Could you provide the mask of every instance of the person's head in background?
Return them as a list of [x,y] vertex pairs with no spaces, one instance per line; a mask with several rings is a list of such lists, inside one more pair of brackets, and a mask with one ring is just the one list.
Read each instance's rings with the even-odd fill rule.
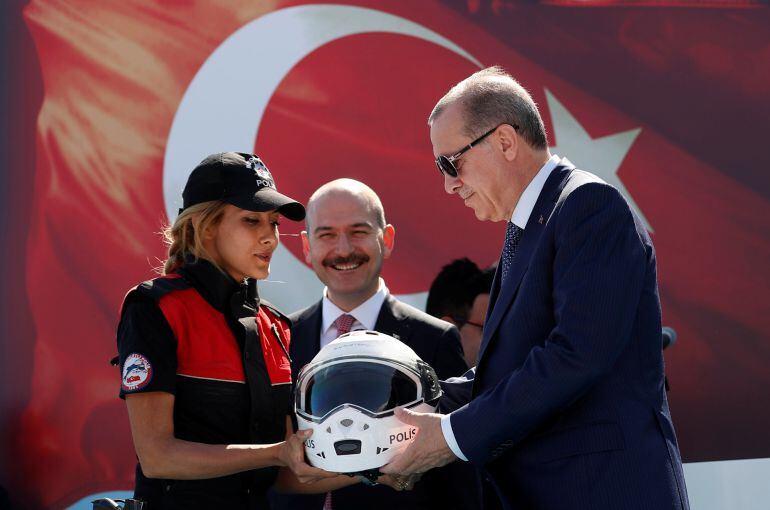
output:
[[465,358],[468,366],[475,366],[482,338],[483,325],[489,300],[489,294],[494,274],[494,269],[481,270],[476,264],[467,258],[462,258],[453,261],[442,268],[430,286],[425,312],[453,324],[459,328]]

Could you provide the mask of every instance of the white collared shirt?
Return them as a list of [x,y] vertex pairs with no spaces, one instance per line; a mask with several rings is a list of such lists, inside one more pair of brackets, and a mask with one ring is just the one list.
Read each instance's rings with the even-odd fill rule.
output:
[[349,312],[345,312],[335,305],[328,297],[328,288],[324,288],[322,303],[322,316],[320,336],[320,347],[322,348],[338,337],[337,329],[334,323],[340,315],[347,313],[355,318],[351,331],[358,330],[374,330],[376,322],[385,299],[389,293],[388,289],[385,285],[384,280],[380,277],[378,291],[364,302],[354,309]]
[[[540,195],[547,179],[552,171],[562,162],[562,158],[556,155],[552,155],[550,159],[544,164],[525,189],[520,198],[514,210],[510,221],[519,227],[524,229]],[[453,432],[450,419],[451,415],[444,415],[441,419],[441,427],[444,438],[448,446],[455,455],[460,459],[464,461],[468,460],[460,449]],[[565,157],[563,162],[568,163]]]
[[544,164],[525,189],[520,198],[512,214],[511,221],[521,229],[525,229],[530,216],[535,206],[544,185],[551,172],[559,165],[562,160],[558,155],[552,155],[550,159]]

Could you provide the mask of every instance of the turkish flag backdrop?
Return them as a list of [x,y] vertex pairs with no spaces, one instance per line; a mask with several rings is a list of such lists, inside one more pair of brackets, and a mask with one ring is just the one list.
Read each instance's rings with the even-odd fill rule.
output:
[[[256,18],[300,2],[102,2],[47,0],[7,6],[13,61],[8,63],[9,122],[3,192],[5,214],[0,404],[2,408],[0,481],[25,508],[60,508],[98,491],[132,488],[135,461],[124,403],[118,399],[119,373],[107,363],[116,351],[114,335],[119,305],[127,288],[151,276],[165,254],[158,232],[167,220],[163,192],[164,155],[174,116],[190,82],[215,49],[235,31]],[[672,412],[685,461],[770,457],[770,339],[770,184],[765,138],[770,129],[770,11],[751,2],[720,8],[649,6],[570,6],[571,2],[392,2],[382,1],[344,3],[380,10],[422,25],[459,45],[484,65],[501,64],[529,89],[540,106],[552,146],[564,147],[570,133],[559,131],[546,90],[564,106],[588,134],[587,155],[596,139],[640,128],[616,173],[653,229],[665,323],[677,329],[680,341],[665,354]],[[222,147],[226,150],[255,150],[266,160],[282,191],[304,202],[321,183],[343,175],[367,182],[379,193],[398,236],[394,256],[386,263],[384,277],[394,294],[424,292],[441,265],[463,255],[487,265],[497,259],[503,235],[499,224],[481,224],[458,200],[445,195],[433,164],[426,119],[434,103],[452,85],[479,68],[468,59],[424,39],[374,31],[335,40],[312,51],[284,77],[268,105],[253,147]],[[284,245],[300,258],[299,241],[286,236]],[[301,227],[285,220],[281,233],[297,233]]]

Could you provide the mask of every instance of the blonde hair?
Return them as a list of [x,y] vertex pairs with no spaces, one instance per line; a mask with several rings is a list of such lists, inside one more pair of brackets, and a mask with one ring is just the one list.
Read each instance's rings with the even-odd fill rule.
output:
[[204,248],[201,233],[212,227],[216,226],[223,216],[226,203],[221,201],[209,201],[190,206],[182,211],[171,225],[167,226],[162,232],[168,247],[168,256],[162,269],[162,275],[172,273],[184,263],[186,257],[190,256],[195,260],[202,258],[214,263]]

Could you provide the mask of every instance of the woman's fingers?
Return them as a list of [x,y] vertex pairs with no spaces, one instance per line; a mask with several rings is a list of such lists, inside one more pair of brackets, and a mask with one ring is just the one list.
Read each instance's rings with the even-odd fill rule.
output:
[[312,483],[321,480],[337,476],[337,474],[328,472],[319,468],[313,467],[306,462],[304,444],[306,439],[312,435],[312,430],[302,430],[294,434],[285,441],[284,452],[285,450],[285,457],[284,461],[287,466],[295,475],[301,483]]

